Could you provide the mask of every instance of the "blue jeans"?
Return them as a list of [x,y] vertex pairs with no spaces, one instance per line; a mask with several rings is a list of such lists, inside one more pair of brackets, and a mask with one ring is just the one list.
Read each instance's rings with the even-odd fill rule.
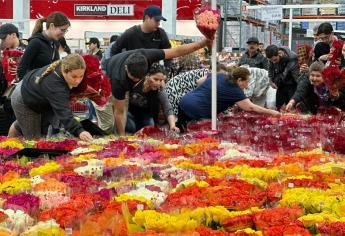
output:
[[152,117],[148,116],[147,114],[143,114],[138,116],[134,116],[129,112],[128,111],[127,116],[126,129],[125,127],[126,132],[130,133],[134,133],[146,126],[150,126],[154,125],[154,121]]

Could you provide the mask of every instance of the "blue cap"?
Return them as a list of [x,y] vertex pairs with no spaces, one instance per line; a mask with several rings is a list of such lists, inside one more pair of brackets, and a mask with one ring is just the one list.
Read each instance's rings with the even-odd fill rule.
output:
[[160,7],[155,5],[151,5],[147,7],[144,11],[144,16],[154,17],[155,19],[155,20],[159,21],[161,20],[166,21],[166,18],[163,17],[162,14]]

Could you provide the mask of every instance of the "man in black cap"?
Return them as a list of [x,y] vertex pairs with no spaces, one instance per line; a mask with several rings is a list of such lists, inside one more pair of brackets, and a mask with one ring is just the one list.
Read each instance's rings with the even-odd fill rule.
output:
[[24,50],[26,46],[23,44],[19,38],[19,33],[18,29],[15,25],[8,23],[7,23],[0,26],[0,35],[1,45],[2,49],[11,49]]
[[101,50],[100,49],[100,42],[98,38],[95,38],[93,37],[89,39],[89,42],[85,43],[88,45],[89,49],[89,54],[96,56],[100,61],[102,58],[102,54],[103,54]]
[[[172,48],[168,37],[166,33],[160,26],[160,20],[167,21],[162,15],[161,10],[158,6],[154,5],[149,5],[144,11],[143,19],[143,23],[139,25],[136,25],[128,29],[119,37],[117,39],[115,43],[111,45],[110,54],[111,57],[119,54],[124,51],[127,51],[139,49],[167,49]],[[100,121],[102,129],[111,130],[115,128],[110,126],[115,123],[110,121],[115,118],[110,118],[113,114],[112,108],[110,102],[103,108],[99,108],[95,105],[98,121],[104,120],[108,120],[109,122],[104,122],[104,127]],[[103,63],[103,68],[106,68],[108,63],[111,59],[110,58],[107,62]],[[169,60],[165,60],[165,65],[169,66],[170,62]],[[109,74],[110,79],[113,80],[113,74]],[[121,130],[119,134],[122,134]]]
[[248,65],[251,67],[253,67],[268,70],[268,62],[267,58],[263,56],[261,52],[259,50],[259,42],[258,38],[254,37],[252,37],[247,40],[248,49],[244,55],[240,58],[239,65]]
[[143,23],[139,25],[136,25],[128,29],[117,39],[116,43],[112,45],[111,52],[111,56],[121,53],[124,49],[125,51],[132,50],[143,48],[148,49],[166,49],[171,47],[168,37],[166,33],[160,26],[160,20],[167,21],[162,15],[161,10],[158,6],[154,5],[150,5],[144,10]]

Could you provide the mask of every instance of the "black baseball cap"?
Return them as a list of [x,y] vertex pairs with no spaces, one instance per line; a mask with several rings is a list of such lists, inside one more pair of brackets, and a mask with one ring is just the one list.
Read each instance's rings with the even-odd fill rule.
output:
[[16,33],[17,36],[19,36],[19,32],[17,27],[15,25],[8,23],[1,25],[0,28],[0,39],[4,39],[7,35],[14,33]]
[[144,16],[154,17],[155,19],[155,20],[159,21],[161,20],[166,21],[166,18],[163,17],[162,14],[160,7],[156,5],[151,5],[147,7],[144,11]]
[[247,44],[254,43],[259,44],[259,41],[257,37],[251,37],[247,40]]
[[94,37],[92,37],[92,39],[91,37],[87,43],[86,42],[87,45],[93,43],[94,44],[98,44],[99,46],[100,42],[99,39]]

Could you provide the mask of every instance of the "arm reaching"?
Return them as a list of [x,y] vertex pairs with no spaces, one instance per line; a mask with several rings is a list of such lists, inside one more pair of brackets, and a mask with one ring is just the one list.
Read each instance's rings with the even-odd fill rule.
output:
[[264,108],[254,104],[248,99],[245,99],[236,103],[240,108],[246,111],[252,111],[257,113],[273,115],[274,116],[279,116],[280,114],[280,112],[273,110]]

